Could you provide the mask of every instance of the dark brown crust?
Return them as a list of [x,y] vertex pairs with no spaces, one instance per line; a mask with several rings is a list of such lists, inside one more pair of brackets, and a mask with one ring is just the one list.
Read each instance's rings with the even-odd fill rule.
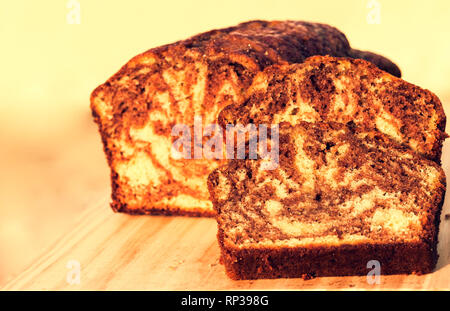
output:
[[[371,52],[352,49],[345,35],[335,28],[325,24],[296,21],[267,21],[258,20],[242,23],[236,26],[223,29],[213,30],[193,37],[182,42],[189,48],[196,47],[203,51],[212,51],[218,52],[226,51],[233,52],[238,51],[250,57],[257,59],[263,68],[275,62],[267,56],[266,52],[272,50],[276,53],[281,60],[291,63],[301,63],[307,58],[314,55],[328,55],[364,59],[397,77],[401,77],[401,71],[395,64],[385,57]],[[260,43],[263,50],[251,50],[245,43]]]
[[[236,250],[221,248],[221,259],[224,264],[227,275],[234,280],[248,279],[271,278],[302,278],[332,276],[367,275],[369,271],[366,264],[371,260],[379,260],[381,268],[380,273],[384,275],[395,274],[408,274],[412,273],[423,274],[432,272],[438,257],[426,242],[414,243],[372,244],[333,246],[323,246],[307,248],[252,249]],[[221,243],[221,237],[219,232],[219,243]]]
[[[384,57],[351,49],[345,35],[333,27],[322,24],[294,21],[251,21],[232,27],[210,31],[175,43],[155,48],[134,57],[106,82],[95,89],[91,96],[91,107],[94,120],[98,124],[108,162],[112,170],[111,175],[113,207],[116,211],[122,211],[146,214],[152,213],[183,214],[191,212],[172,210],[170,206],[163,208],[152,206],[155,196],[170,197],[176,191],[183,191],[177,183],[173,182],[156,194],[149,192],[141,207],[132,209],[127,206],[126,195],[120,193],[121,186],[113,167],[116,158],[121,156],[114,143],[117,138],[131,126],[138,127],[148,122],[148,113],[156,109],[148,106],[147,88],[154,89],[161,93],[171,88],[158,78],[152,81],[149,77],[173,66],[167,60],[168,55],[178,65],[185,68],[195,63],[201,63],[208,66],[208,80],[205,90],[205,98],[203,103],[195,103],[204,107],[205,113],[213,111],[216,106],[221,109],[233,102],[226,95],[218,101],[216,97],[218,91],[226,81],[230,82],[234,76],[238,77],[238,82],[232,82],[238,101],[242,98],[244,92],[251,83],[255,74],[266,67],[275,64],[301,62],[311,55],[330,55],[347,57],[368,58],[377,65],[395,75],[401,75],[398,67]],[[99,108],[95,101],[101,98],[111,109],[111,120],[105,120],[100,117]],[[181,81],[187,89],[191,86],[198,73],[193,72],[189,79]],[[189,124],[190,113],[185,116],[175,122]],[[130,84],[124,85],[117,82],[124,77],[130,77]],[[194,198],[207,199],[206,188],[203,194],[194,193]],[[157,59],[156,63],[150,64],[144,62],[150,58]],[[150,69],[148,74],[139,74],[140,69]],[[171,97],[171,106],[176,110],[176,101]],[[196,171],[208,171],[209,166],[207,165]],[[196,56],[186,56],[186,51],[192,51]],[[166,128],[160,128],[161,133],[169,135]],[[204,212],[205,216],[210,216],[210,212]],[[193,214],[204,213],[200,211]],[[154,165],[159,165],[157,160]]]
[[[251,166],[257,161],[244,160],[240,161],[231,161],[225,166],[219,168],[210,174],[208,184],[214,206],[217,212],[218,230],[218,240],[221,250],[221,261],[225,266],[228,276],[233,279],[246,279],[292,277],[365,275],[371,270],[366,267],[368,260],[378,260],[381,265],[381,274],[428,273],[434,269],[438,258],[437,249],[440,216],[445,195],[446,179],[443,171],[435,162],[423,158],[409,151],[406,147],[399,145],[387,137],[379,133],[374,133],[375,144],[382,148],[391,148],[400,152],[410,154],[414,163],[431,166],[439,170],[439,175],[436,181],[436,187],[427,200],[419,203],[420,209],[424,211],[426,216],[423,221],[421,230],[417,233],[420,241],[412,242],[406,242],[401,239],[393,239],[388,235],[379,235],[379,238],[359,244],[344,244],[339,246],[323,244],[319,246],[299,247],[287,247],[279,246],[255,248],[239,248],[231,243],[229,238],[225,241],[225,231],[228,227],[232,228],[237,224],[227,223],[229,214],[223,208],[224,204],[238,200],[243,193],[247,193],[246,189],[236,189],[232,180],[235,172],[246,167],[246,163]],[[219,171],[231,182],[231,189],[230,194],[226,200],[217,198],[215,192],[218,183],[217,175]],[[311,123],[301,122],[298,126],[315,129],[315,131],[343,128],[341,124]],[[289,130],[290,125],[282,124],[280,128],[280,166],[284,167],[282,156],[292,147],[284,147],[283,129]],[[258,232],[258,236],[271,239],[255,222],[251,221],[253,230]],[[413,189],[399,187],[398,191],[409,192]],[[260,198],[264,201],[272,199],[270,192],[267,198]],[[318,137],[311,137],[315,142]],[[355,140],[354,149],[358,148]],[[252,187],[244,182],[245,187]],[[254,202],[251,196],[249,202]],[[251,176],[256,175],[252,171]]]
[[377,65],[377,67],[383,70],[388,72],[397,77],[401,77],[401,73],[399,68],[388,59],[377,54],[367,51],[362,51],[354,49],[353,49],[349,56],[352,58],[358,59],[363,59]]
[[211,212],[207,212],[201,209],[194,209],[187,211],[188,210],[172,209],[167,209],[152,208],[151,210],[145,209],[138,209],[140,210],[133,209],[129,209],[125,206],[127,205],[117,206],[113,203],[110,205],[114,212],[121,212],[126,213],[132,215],[150,215],[177,216],[200,217],[214,217],[215,213]]

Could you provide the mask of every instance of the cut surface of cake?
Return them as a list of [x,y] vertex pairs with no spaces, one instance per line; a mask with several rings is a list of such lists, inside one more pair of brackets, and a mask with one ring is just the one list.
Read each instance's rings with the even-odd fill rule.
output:
[[233,160],[213,171],[208,177],[208,185],[214,207],[217,211],[218,238],[221,249],[221,260],[229,276],[234,279],[353,275],[365,275],[369,272],[368,263],[373,260],[380,262],[381,274],[426,273],[433,271],[437,258],[437,239],[441,208],[445,191],[445,175],[440,166],[435,162],[420,156],[381,133],[360,131],[339,123],[316,123],[300,122],[296,127],[285,123],[280,125],[279,144],[280,155],[278,168],[271,170],[260,169],[264,160]]
[[399,68],[384,57],[371,53],[351,49],[345,35],[333,27],[321,24],[295,21],[278,22],[252,21],[228,28],[210,31],[176,43],[152,49],[133,58],[106,82],[95,89],[91,96],[91,108],[95,121],[98,125],[111,173],[112,187],[112,208],[116,211],[143,214],[168,214],[203,216],[212,216],[214,212],[207,189],[206,182],[209,172],[220,165],[221,161],[202,158],[196,159],[186,159],[172,156],[172,146],[177,137],[172,135],[172,128],[177,124],[193,125],[195,115],[200,117],[204,125],[216,123],[218,113],[226,106],[241,101],[255,74],[270,65],[284,63],[301,62],[311,55],[329,55],[364,58],[395,75],[400,76]]
[[407,145],[416,152],[439,163],[442,149],[443,141],[447,136],[445,129],[446,119],[442,105],[436,95],[380,70],[370,63],[362,60],[321,56],[313,56],[301,64],[277,65],[267,68],[256,76],[244,102],[233,104],[223,109],[219,116],[219,122],[223,128],[228,124],[270,124],[284,122],[295,124],[300,121],[314,122],[319,121],[332,121],[351,124],[369,130],[377,130],[384,133],[400,143]]

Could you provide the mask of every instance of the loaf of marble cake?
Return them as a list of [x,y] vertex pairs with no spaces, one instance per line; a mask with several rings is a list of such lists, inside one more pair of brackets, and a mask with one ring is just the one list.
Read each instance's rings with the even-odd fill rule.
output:
[[351,125],[366,130],[374,130],[382,132],[396,141],[409,147],[416,152],[440,164],[443,142],[447,136],[445,132],[446,118],[441,102],[435,94],[391,75],[364,60],[323,56],[314,56],[299,64],[274,65],[267,68],[255,77],[244,102],[230,105],[223,109],[219,116],[219,122],[224,129],[227,124],[240,124],[244,126],[250,124],[276,124],[282,122],[288,122],[294,125],[300,121],[333,121]]
[[437,238],[446,180],[442,168],[435,162],[425,158],[380,132],[361,129],[339,123],[312,123],[301,121],[295,127],[287,123],[280,124],[279,141],[280,156],[278,167],[272,171],[262,168],[263,160],[233,160],[209,174],[208,186],[217,215],[219,244],[221,249],[221,260],[229,276],[234,279],[359,275],[365,275],[369,272],[368,265],[378,261],[381,274],[424,273],[432,272],[437,260]]
[[98,125],[111,174],[112,190],[112,208],[116,211],[138,214],[152,214],[210,216],[214,214],[207,189],[206,182],[209,172],[219,166],[220,160],[208,159],[204,155],[188,160],[184,149],[182,155],[172,152],[173,144],[177,137],[172,135],[172,130],[176,124],[192,126],[196,115],[202,124],[215,123],[220,110],[226,106],[242,101],[246,90],[252,83],[255,75],[266,67],[276,64],[301,63],[311,55],[329,55],[365,59],[395,76],[401,76],[398,67],[386,58],[372,53],[352,49],[344,35],[335,28],[322,24],[297,21],[252,21],[228,28],[210,31],[179,42],[155,48],[134,57],[106,82],[95,89],[91,96],[91,108],[95,121]]

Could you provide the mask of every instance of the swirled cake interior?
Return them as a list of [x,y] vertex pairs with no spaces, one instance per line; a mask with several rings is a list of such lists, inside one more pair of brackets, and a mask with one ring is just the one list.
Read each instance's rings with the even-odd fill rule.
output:
[[261,169],[262,160],[232,161],[209,175],[209,188],[214,205],[218,213],[219,240],[222,250],[222,257],[228,273],[232,278],[291,277],[306,275],[339,275],[367,273],[366,265],[369,260],[379,260],[384,273],[429,272],[435,265],[439,215],[445,189],[445,177],[441,168],[434,162],[423,158],[379,132],[360,132],[339,123],[314,123],[300,122],[296,127],[282,123],[280,130],[280,156],[278,168],[271,170]]
[[300,64],[276,65],[267,68],[256,76],[244,102],[233,104],[223,109],[219,116],[219,121],[223,127],[227,124],[268,124],[284,122],[295,124],[300,121],[316,122],[321,121],[326,122],[330,121],[353,124],[364,129],[380,131],[400,143],[407,145],[413,150],[439,163],[444,139],[448,136],[445,132],[446,119],[441,102],[435,94],[391,75],[362,60],[321,56],[314,56]]

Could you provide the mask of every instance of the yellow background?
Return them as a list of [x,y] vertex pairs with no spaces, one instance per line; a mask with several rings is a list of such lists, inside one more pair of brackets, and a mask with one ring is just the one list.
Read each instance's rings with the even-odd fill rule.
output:
[[447,110],[450,99],[450,39],[450,1],[397,1],[377,0],[381,7],[380,24],[369,24],[367,20],[369,0],[320,1],[247,0],[207,1],[134,1],[80,0],[80,24],[68,24],[68,15],[71,11],[66,0],[22,1],[2,1],[0,5],[0,147],[0,285],[18,273],[71,226],[76,216],[90,204],[109,193],[109,173],[101,148],[100,140],[90,116],[89,105],[89,93],[116,71],[131,57],[150,48],[175,41],[203,31],[232,25],[253,19],[288,19],[314,21],[331,24],[345,33],[353,47],[377,52],[388,57],[400,66],[404,79],[437,93]]

